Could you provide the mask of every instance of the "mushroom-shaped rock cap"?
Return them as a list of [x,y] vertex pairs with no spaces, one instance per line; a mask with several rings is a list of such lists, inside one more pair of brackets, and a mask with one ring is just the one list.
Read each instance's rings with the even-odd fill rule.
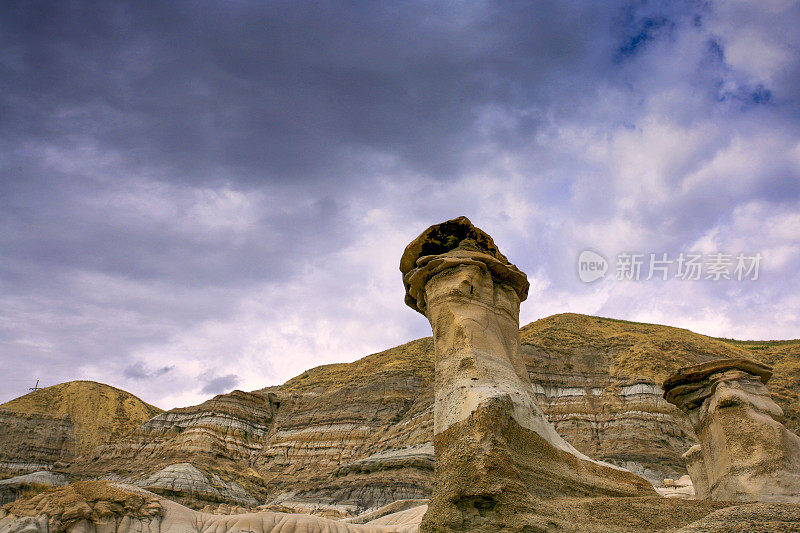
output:
[[[526,298],[529,286],[526,276],[501,253],[490,236],[485,232],[474,226],[468,218],[462,216],[436,225],[432,225],[406,247],[400,262],[400,267],[406,291],[405,303],[421,313],[425,314],[425,305],[421,297],[421,287],[412,286],[423,280],[429,279],[430,275],[418,275],[421,269],[429,265],[428,274],[432,275],[446,267],[452,266],[459,261],[468,264],[481,263],[485,265],[493,277],[510,284],[523,302]],[[446,264],[438,260],[447,255]]]
[[670,393],[679,387],[696,383],[702,381],[712,375],[729,370],[739,370],[758,377],[765,385],[772,376],[772,368],[764,364],[744,358],[719,359],[685,367],[679,368],[676,372],[666,379],[663,385],[664,396],[668,401],[675,395]]

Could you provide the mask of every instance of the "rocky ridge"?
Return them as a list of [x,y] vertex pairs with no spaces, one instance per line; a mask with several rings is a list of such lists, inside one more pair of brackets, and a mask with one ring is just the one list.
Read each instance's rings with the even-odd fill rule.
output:
[[[252,498],[269,506],[346,517],[402,499],[428,498],[433,477],[433,347],[431,338],[424,338],[345,364],[324,365],[307,371],[282,385],[248,393],[237,390],[196,406],[171,410],[153,418],[120,439],[99,447],[63,470],[73,478],[105,477],[148,486],[147,479],[160,479],[151,489],[195,508],[228,504],[252,507]],[[678,367],[722,357],[750,357],[774,366],[775,374],[768,386],[778,404],[784,409],[788,428],[797,431],[800,419],[800,341],[754,342],[715,339],[677,328],[565,313],[540,320],[521,328],[522,354],[541,407],[562,437],[588,456],[624,466],[657,482],[665,478],[677,479],[686,473],[681,454],[697,441],[686,416],[664,400],[658,383]],[[188,464],[201,473],[209,485],[186,491],[171,466]]]
[[262,479],[249,466],[251,456],[262,449],[264,440],[271,429],[277,406],[274,394],[267,393],[234,391],[228,394],[219,395],[197,406],[175,409],[158,414],[118,441],[100,446],[75,460],[64,472],[74,477],[102,478],[125,481],[199,508],[211,503],[230,503],[249,506],[258,504],[254,495],[263,496]]
[[347,365],[328,365],[309,371],[280,386],[252,392],[233,391],[193,407],[175,409],[158,415],[119,441],[100,447],[73,462],[65,472],[74,477],[103,478],[129,482],[198,509],[223,503],[251,507],[255,500],[271,507],[346,517],[400,499],[423,498],[429,493],[433,463],[431,436],[427,429],[432,422],[432,369],[428,369],[425,356],[432,348],[430,339],[421,339]]
[[35,391],[0,405],[0,465],[0,474],[6,477],[49,469],[59,462],[65,463],[103,443],[118,439],[162,411],[127,392],[104,384],[88,381],[72,381]]

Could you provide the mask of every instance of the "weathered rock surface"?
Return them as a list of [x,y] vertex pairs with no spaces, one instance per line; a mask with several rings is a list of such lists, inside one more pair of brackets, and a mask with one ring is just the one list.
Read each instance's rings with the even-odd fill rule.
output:
[[389,515],[394,515],[395,519],[399,513],[414,509],[418,512],[422,510],[422,515],[426,511],[429,500],[425,499],[414,499],[412,500],[399,500],[391,503],[372,511],[367,512],[357,516],[342,520],[345,522],[356,524],[374,523],[378,520]]
[[155,415],[162,411],[142,401],[131,394],[107,385],[88,381],[73,381],[35,391],[0,405],[0,476],[7,476],[49,469],[57,462],[66,462],[102,443],[118,439]]
[[772,375],[772,369],[762,363],[741,359],[722,359],[682,368],[664,382],[665,398],[686,412],[699,438],[701,457],[697,457],[697,448],[692,449],[687,457],[693,477],[711,499],[721,501],[751,501],[800,503],[800,438],[785,427],[783,411],[772,399],[765,385]]
[[[89,481],[49,490],[23,498],[0,509],[0,533],[209,533],[237,533],[245,531],[254,533],[417,533],[426,505],[415,502],[399,502],[372,514],[377,515],[358,525],[352,521],[337,521],[309,515],[263,512],[222,515],[198,512],[135,486],[103,481]],[[673,532],[678,528],[687,533],[752,531],[756,533],[800,532],[800,506],[789,504],[756,504],[727,507],[727,503],[678,500],[663,498],[559,498],[544,501],[523,518],[532,526],[526,531],[576,533],[634,533]]]
[[164,468],[142,480],[138,480],[135,484],[152,492],[177,498],[197,504],[210,501],[225,502],[235,502],[250,506],[256,506],[260,503],[238,484],[234,482],[227,482],[214,474],[207,476],[189,463],[179,463]]
[[421,510],[409,509],[399,513],[382,516],[379,523],[369,522],[363,525],[351,524],[308,515],[263,512],[234,515],[215,515],[198,512],[134,486],[117,483],[95,481],[76,483],[64,488],[50,491],[7,505],[0,515],[0,533],[55,533],[60,532],[135,533],[203,533],[211,531],[218,533],[236,533],[246,531],[252,533],[412,533],[417,531]]
[[679,529],[677,533],[800,533],[800,505],[782,504],[754,503],[756,504],[741,505],[729,507],[716,511],[699,520]]
[[115,443],[101,446],[75,460],[65,472],[74,477],[104,477],[132,483],[198,508],[213,503],[227,503],[250,506],[260,503],[264,484],[262,478],[250,468],[251,457],[262,449],[266,438],[272,427],[277,406],[275,395],[270,393],[249,393],[235,391],[229,394],[220,395],[198,406],[174,409],[155,416]]
[[[0,513],[0,532],[5,533],[19,532],[32,533],[40,532],[95,531],[89,524],[98,524],[104,522],[111,525],[110,531],[115,531],[121,523],[157,523],[163,515],[163,510],[157,498],[153,494],[131,487],[133,490],[102,481],[89,481],[75,483],[62,488],[47,490],[5,505]],[[143,528],[138,531],[148,531],[150,528]]]
[[657,492],[663,496],[670,498],[674,498],[695,499],[695,494],[694,487],[690,476],[687,474],[676,480],[674,479],[664,479],[662,485],[656,487]]
[[[309,370],[281,386],[250,393],[235,391],[197,406],[172,410],[78,461],[67,472],[76,477],[104,477],[137,482],[171,465],[189,462],[211,480],[211,474],[239,485],[260,502],[284,508],[340,516],[351,516],[398,500],[430,497],[432,484],[433,406],[433,341],[426,337],[346,364],[327,365]],[[588,456],[629,468],[659,485],[664,478],[678,479],[687,472],[681,454],[697,442],[687,416],[663,398],[660,383],[679,367],[722,357],[762,358],[776,369],[767,387],[786,414],[787,426],[796,429],[800,404],[796,384],[800,376],[800,344],[796,342],[743,342],[712,339],[683,329],[563,313],[537,321],[520,329],[522,355],[538,402],[561,436]],[[182,501],[197,509],[225,504],[249,507],[245,502],[190,501]],[[245,429],[247,445],[240,438],[225,437],[231,424]],[[45,469],[29,463],[28,471]],[[397,458],[408,455],[407,464]]]
[[520,303],[527,295],[529,285],[526,277],[500,253],[491,238],[463,217],[430,227],[407,247],[401,261],[407,304],[430,319],[434,339],[435,395],[434,415],[435,479],[433,494],[420,529],[424,531],[526,531],[534,525],[524,517],[536,508],[537,499],[570,495],[589,496],[613,495],[624,496],[655,494],[651,484],[625,470],[589,459],[560,437],[535,402],[533,389],[520,353],[518,316]]
[[67,481],[65,477],[46,471],[41,471],[0,480],[0,505],[14,501],[26,492],[42,488],[67,485]]
[[701,445],[697,444],[689,448],[682,456],[686,464],[689,475],[693,482],[693,487],[695,494],[695,498],[700,499],[710,499],[710,490],[708,484],[708,479],[705,462]]

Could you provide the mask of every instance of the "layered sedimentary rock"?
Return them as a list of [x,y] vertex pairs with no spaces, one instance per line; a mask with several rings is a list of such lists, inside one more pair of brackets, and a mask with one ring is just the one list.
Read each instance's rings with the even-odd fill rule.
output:
[[249,506],[257,504],[263,494],[263,479],[249,467],[251,458],[263,448],[266,439],[273,426],[277,403],[275,395],[270,393],[249,393],[235,391],[229,394],[219,395],[197,406],[174,409],[157,415],[117,442],[95,448],[92,452],[78,458],[64,471],[68,474],[77,477],[103,477],[127,481],[198,508],[213,503],[230,503]]
[[347,365],[330,365],[312,370],[286,383],[277,393],[281,401],[273,430],[260,453],[254,459],[253,468],[263,476],[270,496],[266,503],[285,506],[305,512],[335,512],[342,516],[355,514],[402,499],[426,498],[430,493],[433,468],[432,432],[433,418],[432,368],[424,357],[431,349],[431,339],[420,339]]
[[649,483],[623,469],[592,461],[560,437],[535,402],[532,386],[521,356],[518,319],[520,302],[526,298],[529,285],[525,275],[501,254],[490,237],[463,217],[430,227],[406,248],[400,266],[406,291],[406,304],[428,317],[433,330],[435,371],[434,437],[436,464],[434,491],[421,529],[428,531],[521,531],[531,528],[525,517],[535,510],[537,498],[564,496],[627,496],[655,494]]
[[55,463],[61,461],[68,461],[76,455],[77,450],[74,426],[68,415],[54,415],[47,413],[23,413],[0,409],[0,425],[3,429],[0,433],[0,477],[13,476],[52,468]]
[[765,386],[772,374],[771,367],[746,359],[722,359],[680,369],[664,382],[665,398],[686,412],[700,440],[700,450],[692,448],[686,458],[694,481],[712,500],[729,501],[800,502],[800,438],[785,427],[783,411],[772,399]]
[[216,515],[194,511],[177,503],[131,485],[99,481],[77,482],[65,488],[45,492],[13,503],[0,512],[0,533],[51,533],[55,532],[142,533],[200,533],[212,531],[218,533],[237,533],[245,531],[255,533],[415,533],[424,508],[418,509],[407,509],[398,513],[388,514],[362,525],[346,523],[308,515],[270,512],[260,512],[232,515]]
[[215,474],[205,474],[189,463],[178,463],[166,467],[135,483],[136,485],[155,493],[171,496],[196,505],[204,504],[208,502],[234,502],[246,505],[251,507],[258,506],[260,502],[235,482],[226,482]]
[[63,486],[67,484],[66,478],[48,471],[41,471],[0,480],[0,505],[14,501],[27,492],[48,487]]
[[[234,391],[194,407],[174,409],[77,461],[66,472],[76,478],[106,477],[138,483],[171,466],[188,463],[201,472],[214,490],[202,485],[193,493],[169,495],[195,508],[230,506],[252,507],[249,498],[221,502],[198,499],[197,494],[227,494],[233,482],[261,503],[334,516],[351,515],[402,499],[430,497],[433,478],[433,339],[424,338],[348,363],[313,368],[284,384],[251,394]],[[686,474],[682,453],[698,442],[686,415],[663,399],[660,383],[679,367],[722,357],[760,358],[776,369],[767,387],[786,414],[788,428],[798,429],[799,412],[800,342],[743,342],[712,339],[683,329],[573,314],[559,314],[533,322],[520,330],[522,356],[539,405],[562,437],[586,455],[629,468],[657,483]],[[4,424],[0,437],[22,442],[29,427]],[[49,441],[42,435],[57,435],[56,415],[40,425],[48,431],[24,442],[40,445]],[[26,472],[50,467],[32,460],[37,455],[21,453],[14,457],[26,464]],[[46,446],[59,458],[68,438]],[[235,427],[248,437],[233,436]],[[215,486],[214,475],[225,483]],[[17,412],[10,419],[25,420]]]
[[331,365],[312,370],[282,385],[250,393],[234,391],[194,407],[175,409],[161,414],[112,445],[104,446],[73,462],[66,473],[84,478],[103,477],[137,484],[197,509],[227,504],[249,507],[258,504],[332,516],[350,516],[400,499],[423,498],[430,494],[433,466],[432,431],[432,369],[428,370],[422,355],[430,351],[431,339],[422,339],[347,365]]
[[[237,533],[245,531],[259,533],[416,533],[426,507],[423,502],[398,502],[356,520],[342,521],[307,515],[264,511],[225,515],[198,512],[135,486],[111,482],[92,481],[75,483],[69,486],[24,497],[0,510],[0,533],[94,532],[99,533]],[[800,532],[800,506],[788,504],[760,504],[729,507],[723,503],[653,498],[560,498],[541,502],[536,524],[524,531],[574,533],[668,533],[682,527],[684,532]]]
[[683,413],[664,399],[661,384],[670,373],[681,366],[722,357],[743,356],[743,351],[726,343],[678,328],[566,313],[542,319],[522,328],[521,335],[523,356],[539,402],[559,434],[581,451],[592,457],[625,467],[659,485],[665,477],[676,479],[687,473],[681,454],[697,441],[690,423]]
[[73,381],[38,390],[0,405],[0,476],[15,475],[49,469],[56,463],[69,461],[97,445],[117,439],[129,432],[161,411],[127,392],[102,384],[89,381]]

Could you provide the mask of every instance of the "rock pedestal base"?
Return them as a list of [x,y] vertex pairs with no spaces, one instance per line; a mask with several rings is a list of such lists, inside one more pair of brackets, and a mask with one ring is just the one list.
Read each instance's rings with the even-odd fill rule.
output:
[[783,425],[783,411],[771,398],[765,386],[772,373],[768,366],[745,359],[724,359],[682,368],[664,382],[664,395],[666,399],[687,413],[701,444],[689,450],[684,456],[698,496],[720,501],[752,501],[800,503],[800,438]]

